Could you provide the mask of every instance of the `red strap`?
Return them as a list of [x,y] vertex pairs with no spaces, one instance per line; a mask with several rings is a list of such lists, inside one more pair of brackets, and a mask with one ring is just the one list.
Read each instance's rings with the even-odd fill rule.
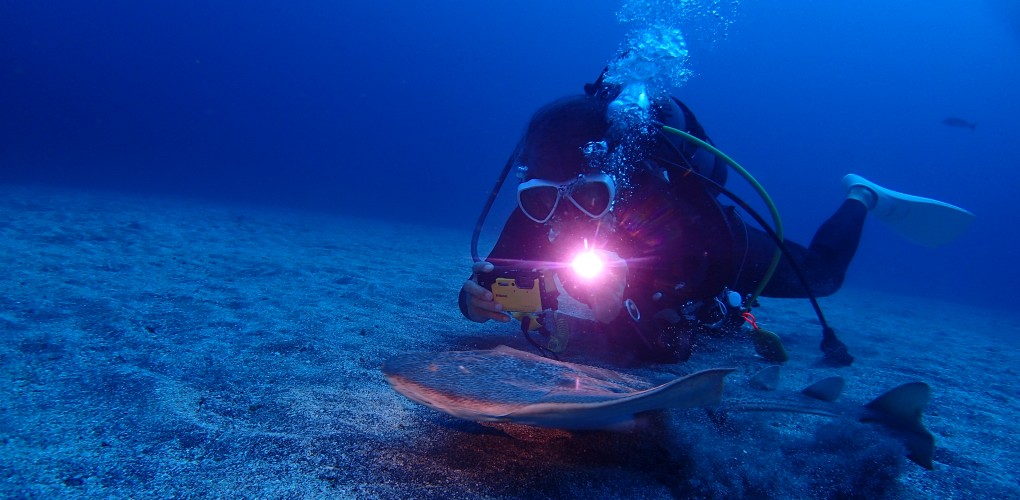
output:
[[744,320],[751,324],[754,330],[759,329],[756,319],[751,312],[744,312],[742,315]]

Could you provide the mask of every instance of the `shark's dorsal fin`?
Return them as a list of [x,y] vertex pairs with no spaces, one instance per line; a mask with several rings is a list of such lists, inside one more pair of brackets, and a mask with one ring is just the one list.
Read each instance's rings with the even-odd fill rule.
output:
[[831,402],[835,401],[840,397],[846,381],[841,377],[837,376],[833,376],[821,380],[809,386],[802,391],[803,394],[814,399]]
[[780,369],[780,365],[772,365],[761,370],[750,379],[749,384],[756,389],[769,390],[774,390],[779,386]]
[[904,437],[904,442],[909,452],[908,458],[929,470],[933,469],[934,437],[925,427],[922,421],[922,414],[928,403],[930,396],[930,387],[924,382],[913,382],[898,386],[879,396],[865,406],[870,412],[863,417],[862,421],[874,421],[900,432]]

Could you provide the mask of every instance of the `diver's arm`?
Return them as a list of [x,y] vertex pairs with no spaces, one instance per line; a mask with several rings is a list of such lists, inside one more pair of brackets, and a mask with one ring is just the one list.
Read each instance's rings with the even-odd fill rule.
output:
[[493,268],[492,264],[485,261],[475,263],[472,267],[473,274],[471,279],[465,281],[459,295],[459,304],[462,314],[467,318],[476,322],[483,323],[491,319],[502,322],[506,322],[511,319],[506,313],[502,312],[502,305],[494,301],[492,293],[481,286],[475,281],[475,276],[480,273],[491,272]]
[[506,322],[511,319],[502,309],[502,305],[495,302],[491,291],[484,288],[477,283],[477,274],[491,272],[495,266],[491,263],[497,261],[500,265],[525,268],[525,264],[531,264],[528,254],[536,249],[537,245],[532,243],[538,233],[525,222],[530,222],[516,209],[505,225],[492,251],[485,261],[475,262],[472,267],[472,276],[465,281],[459,294],[458,302],[460,310],[466,318],[481,323],[491,320]]

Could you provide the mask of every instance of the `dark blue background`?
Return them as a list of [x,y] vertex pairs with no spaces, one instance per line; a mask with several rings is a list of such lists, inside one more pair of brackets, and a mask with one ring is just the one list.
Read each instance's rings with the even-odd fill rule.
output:
[[[0,181],[42,183],[253,202],[468,228],[533,109],[593,79],[621,45],[627,28],[615,21],[619,1],[413,2],[386,0],[371,2],[23,1],[0,2]],[[838,179],[852,170],[895,189],[936,197],[971,209],[978,217],[974,229],[962,240],[936,251],[911,245],[870,220],[849,284],[1004,306],[1016,302],[1020,271],[1012,257],[1017,245],[1014,201],[1020,152],[1020,12],[1009,0],[867,1],[849,3],[802,0],[742,1],[729,34],[713,43],[690,25],[693,78],[676,93],[693,108],[717,144],[760,178],[780,207],[790,238],[804,242],[843,198]],[[946,127],[940,122],[951,115],[979,122],[976,131]]]

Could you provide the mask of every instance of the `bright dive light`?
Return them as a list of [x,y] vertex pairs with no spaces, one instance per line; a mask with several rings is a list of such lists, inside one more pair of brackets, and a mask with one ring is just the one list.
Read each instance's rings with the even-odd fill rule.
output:
[[604,263],[600,257],[591,250],[585,250],[578,254],[572,261],[572,268],[581,277],[587,279],[592,279],[599,275],[604,268]]

